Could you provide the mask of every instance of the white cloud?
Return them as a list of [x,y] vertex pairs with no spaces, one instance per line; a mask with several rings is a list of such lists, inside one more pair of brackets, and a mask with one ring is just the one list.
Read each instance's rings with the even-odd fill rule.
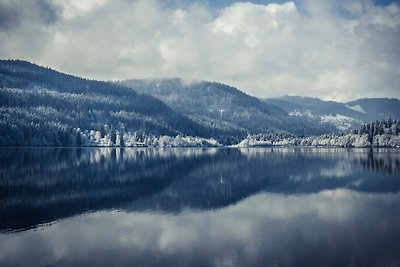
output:
[[399,28],[400,24],[400,7],[393,3],[392,4],[387,6],[388,7],[380,7],[376,8],[370,7],[367,11],[364,17],[363,16],[364,23],[369,24],[367,23],[371,24],[380,30],[391,29],[395,29]]
[[1,46],[0,58],[24,58],[74,74],[101,79],[115,79],[181,76],[190,79],[216,80],[236,86],[250,94],[262,97],[269,97],[287,94],[316,96],[326,99],[347,100],[363,97],[400,97],[400,49],[398,45],[400,38],[400,9],[398,5],[376,6],[367,0],[337,1],[325,1],[305,0],[300,8],[292,2],[264,5],[247,2],[237,2],[220,10],[215,10],[197,3],[180,6],[170,6],[159,0],[112,1],[103,0],[99,1],[65,1],[57,2],[57,8],[61,9],[58,19],[46,24],[41,19],[22,19],[18,27],[0,31]]
[[81,16],[94,11],[95,9],[100,7],[106,4],[109,0],[87,0],[83,1],[79,0],[58,0],[57,4],[61,5],[63,11],[62,14],[65,19],[71,19],[77,16]]
[[292,1],[282,5],[275,4],[263,5],[258,5],[247,2],[245,3],[236,3],[229,7],[222,10],[219,17],[215,19],[212,25],[212,31],[217,34],[220,33],[226,34],[243,40],[245,44],[251,48],[262,46],[262,41],[271,34],[284,24],[286,16],[296,16],[296,7]]

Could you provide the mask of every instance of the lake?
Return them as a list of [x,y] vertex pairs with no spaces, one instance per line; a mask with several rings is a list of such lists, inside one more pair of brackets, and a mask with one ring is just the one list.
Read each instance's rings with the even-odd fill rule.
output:
[[1,148],[0,153],[0,266],[396,266],[400,266],[400,149],[266,148],[239,149],[235,148],[165,148]]

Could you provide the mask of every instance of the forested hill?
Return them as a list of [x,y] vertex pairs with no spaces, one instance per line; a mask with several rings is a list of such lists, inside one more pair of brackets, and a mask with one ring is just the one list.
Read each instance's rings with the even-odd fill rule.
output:
[[111,83],[84,79],[65,74],[24,61],[16,60],[0,60],[0,145],[53,146],[80,145],[81,137],[90,138],[99,138],[109,135],[108,140],[115,143],[119,133],[121,142],[123,134],[140,132],[156,135],[173,135],[181,134],[197,136],[210,136],[210,131],[178,113],[159,100],[149,95],[139,94],[130,88]]
[[384,118],[400,119],[400,100],[391,98],[365,98],[345,103],[346,105],[356,109],[365,114],[369,116],[368,121],[376,120],[380,120]]
[[180,113],[188,116],[193,120],[206,127],[210,127],[245,133],[276,132],[281,131],[304,135],[328,133],[336,130],[332,125],[315,123],[312,119],[289,116],[287,112],[277,106],[264,103],[256,98],[246,94],[238,89],[221,83],[200,81],[196,82],[188,82],[178,78],[174,79],[130,80],[121,81],[120,84],[131,87],[136,91],[149,94],[158,98]]
[[[332,133],[360,121],[342,115],[341,110],[346,110],[347,114],[365,114],[379,106],[385,105],[378,99],[372,104],[363,100],[357,102],[344,104],[332,103],[325,107],[325,102],[317,99],[305,98],[295,98],[266,103],[233,87],[215,82],[189,82],[179,79],[128,80],[116,83],[84,79],[66,74],[25,61],[17,60],[0,60],[0,146],[130,146],[143,145],[166,146],[191,146],[228,145],[237,144],[249,135],[266,134],[283,134],[301,136],[306,136]],[[397,102],[393,100],[393,104],[386,112],[392,111],[398,115]]]

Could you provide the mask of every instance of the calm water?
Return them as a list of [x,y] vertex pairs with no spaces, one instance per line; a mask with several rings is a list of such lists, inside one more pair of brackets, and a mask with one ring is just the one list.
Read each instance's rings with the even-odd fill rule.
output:
[[77,149],[11,149],[0,149],[0,266],[261,266],[400,266],[400,150],[259,148],[245,149],[115,149],[99,148]]

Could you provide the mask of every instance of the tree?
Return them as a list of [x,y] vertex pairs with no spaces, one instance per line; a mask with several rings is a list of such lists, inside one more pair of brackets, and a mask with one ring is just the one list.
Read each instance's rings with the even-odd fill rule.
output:
[[81,130],[79,127],[76,131],[76,145],[77,147],[81,147],[82,145],[82,135]]
[[112,127],[111,126],[110,135],[110,139],[111,143],[115,145],[116,144],[117,144],[116,140],[117,136],[114,128]]

